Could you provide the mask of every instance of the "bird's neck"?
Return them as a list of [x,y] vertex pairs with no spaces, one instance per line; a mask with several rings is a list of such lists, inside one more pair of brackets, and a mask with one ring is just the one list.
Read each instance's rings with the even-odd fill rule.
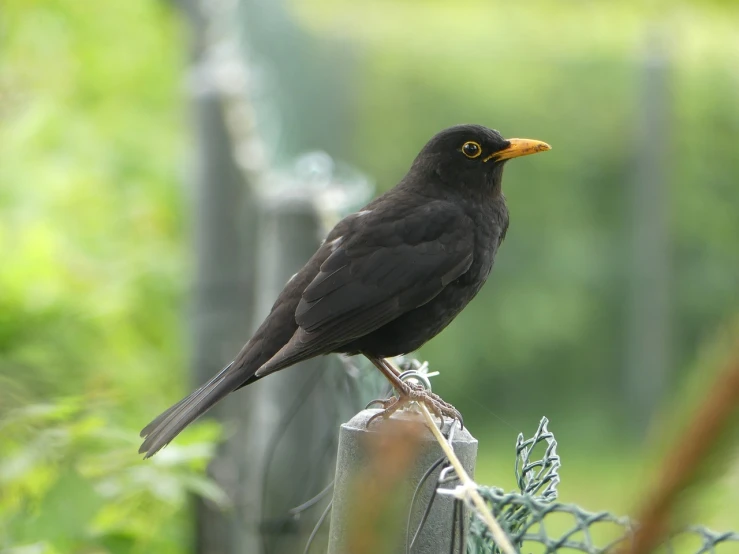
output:
[[488,178],[488,193],[495,197],[502,196],[502,180],[504,165],[504,163],[496,163],[493,167],[490,175]]
[[444,187],[451,190],[478,205],[483,205],[497,202],[498,200],[502,199],[502,184],[503,164],[497,164],[490,171],[482,174],[477,173],[468,175],[451,173],[449,174],[439,173],[437,177]]

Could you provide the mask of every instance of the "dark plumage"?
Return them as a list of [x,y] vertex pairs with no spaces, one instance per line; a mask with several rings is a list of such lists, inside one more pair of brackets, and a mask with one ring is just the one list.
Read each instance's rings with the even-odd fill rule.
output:
[[392,189],[337,224],[314,255],[286,285],[263,323],[230,365],[195,392],[166,411],[142,430],[143,442],[140,451],[149,457],[171,441],[178,433],[227,394],[270,373],[315,356],[332,352],[361,353],[375,360],[412,352],[444,329],[478,292],[490,273],[497,250],[504,239],[510,218],[500,184],[506,159],[550,149],[545,143],[518,139],[506,140],[496,131],[477,125],[461,125],[442,130],[423,147],[405,177]]

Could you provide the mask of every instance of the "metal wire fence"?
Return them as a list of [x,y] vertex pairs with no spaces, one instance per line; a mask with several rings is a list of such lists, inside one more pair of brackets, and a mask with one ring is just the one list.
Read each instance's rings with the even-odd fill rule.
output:
[[[547,428],[548,420],[543,417],[534,436],[528,439],[519,434],[516,446],[516,462],[515,471],[519,492],[506,493],[497,487],[479,486],[478,490],[492,509],[494,514],[521,552],[548,554],[565,551],[599,554],[616,551],[620,547],[628,546],[638,525],[628,518],[605,512],[590,512],[576,505],[556,502],[561,461],[556,451],[557,443],[553,435]],[[662,554],[705,554],[721,554],[739,551],[739,531],[716,532],[701,526],[691,526],[673,535],[660,549]],[[500,554],[487,528],[479,518],[473,517],[467,534],[466,554]],[[535,457],[534,450],[540,445],[546,445],[542,458]],[[562,528],[567,520],[565,531],[554,531]]]

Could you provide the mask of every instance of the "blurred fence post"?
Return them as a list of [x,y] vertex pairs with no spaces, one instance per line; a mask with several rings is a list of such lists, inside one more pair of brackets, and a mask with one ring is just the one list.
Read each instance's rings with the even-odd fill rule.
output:
[[[398,411],[389,419],[367,428],[368,419],[378,413],[378,409],[368,409],[361,412],[340,428],[329,541],[328,554],[360,554],[378,552],[406,553],[406,535],[409,521],[411,541],[424,515],[437,485],[441,466],[436,468],[420,489],[408,519],[408,513],[414,492],[429,469],[440,459],[446,459],[443,451],[420,417]],[[454,551],[450,550],[455,529],[454,498],[438,494],[432,503],[427,519],[410,553],[415,554],[462,553],[462,543],[469,524],[468,511],[462,519],[462,528],[456,528],[457,537]],[[478,442],[466,428],[461,430],[455,421],[455,430],[451,440],[454,450],[468,474],[474,475]],[[405,427],[412,423],[418,436],[410,441]],[[393,513],[392,522],[397,523],[397,528],[391,530],[387,517],[388,511]],[[445,435],[452,422],[445,419]],[[385,537],[377,537],[376,533],[385,533]],[[407,452],[409,441],[413,452]],[[372,492],[378,498],[367,498]],[[374,502],[377,506],[365,506]],[[407,462],[407,468],[400,467]]]
[[[195,227],[196,269],[193,324],[194,339],[193,364],[196,385],[200,386],[228,363],[250,334],[253,305],[256,207],[251,203],[249,188],[234,166],[219,99],[208,94],[195,100],[199,153],[195,202]],[[216,508],[197,501],[197,551],[210,554],[238,552],[230,544],[228,528],[235,523]],[[239,454],[232,441],[225,441],[210,467],[211,475],[225,491],[234,491],[238,486]],[[220,419],[240,419],[239,400],[229,398],[214,408],[213,413]]]
[[[208,48],[207,31],[208,23],[194,0],[183,0],[181,4],[190,22],[191,69],[190,74],[191,109],[195,140],[195,150],[191,197],[194,226],[195,271],[191,325],[193,339],[192,366],[194,385],[199,386],[227,364],[250,334],[254,301],[254,260],[256,243],[256,208],[251,190],[232,156],[232,142],[227,129],[220,91],[208,79],[203,67]],[[209,502],[195,498],[195,552],[212,554],[235,554],[241,551],[232,538],[240,523]],[[209,475],[226,491],[234,491],[238,486],[239,451],[232,441],[225,441],[209,467]],[[215,407],[212,414],[222,420],[239,419],[239,402],[230,397]]]
[[[331,479],[335,455],[336,429],[341,420],[336,397],[342,394],[339,384],[343,373],[335,357],[322,357],[301,363],[270,376],[244,390],[240,400],[249,414],[238,431],[238,442],[247,462],[241,469],[237,516],[243,521],[238,540],[242,552],[271,554],[301,552],[318,517],[314,512],[298,519],[291,516],[289,511],[321,491]],[[253,316],[259,322],[266,315],[277,295],[287,281],[308,259],[320,244],[321,227],[308,187],[298,197],[265,199],[259,219],[260,237],[257,260],[259,295]]]
[[667,34],[663,28],[656,26],[649,31],[642,70],[639,118],[636,127],[635,172],[631,188],[631,277],[626,379],[627,407],[635,429],[644,430],[656,405],[662,398],[668,380],[669,324],[669,249],[667,212],[669,204],[669,189],[667,185],[667,155],[670,139],[669,129],[670,109],[670,59],[668,53]]

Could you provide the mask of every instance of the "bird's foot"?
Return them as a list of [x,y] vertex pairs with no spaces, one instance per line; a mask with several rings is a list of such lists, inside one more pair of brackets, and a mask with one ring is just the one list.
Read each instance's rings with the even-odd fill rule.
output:
[[381,418],[386,419],[396,412],[407,407],[413,403],[423,403],[431,412],[442,420],[446,417],[459,421],[461,427],[464,427],[463,419],[461,413],[452,405],[444,401],[441,397],[425,388],[420,384],[404,382],[402,389],[398,391],[399,395],[382,400],[382,399],[375,400],[369,403],[366,408],[368,408],[375,404],[379,404],[383,408],[382,411],[372,416],[367,422],[367,427],[377,419]]
[[379,405],[384,409],[382,410],[387,410],[391,405],[395,404],[398,400],[396,396],[392,396],[385,399],[376,399],[369,402],[365,407],[365,409],[369,409],[375,405]]

